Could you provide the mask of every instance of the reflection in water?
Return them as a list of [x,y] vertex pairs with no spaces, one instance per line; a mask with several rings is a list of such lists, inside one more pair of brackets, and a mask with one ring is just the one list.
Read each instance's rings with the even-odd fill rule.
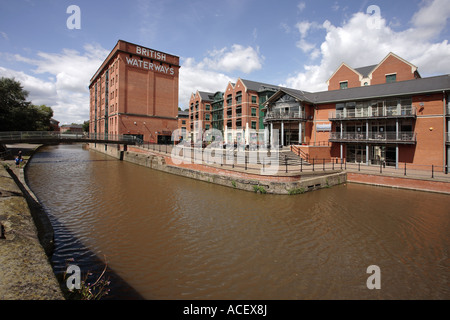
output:
[[[82,260],[84,268],[93,268],[93,257],[105,257],[110,267],[145,299],[449,299],[450,261],[448,251],[450,240],[450,197],[444,195],[349,184],[295,196],[264,195],[241,191],[164,173],[116,160],[96,152],[83,150],[80,146],[48,146],[36,154],[31,162],[28,173],[29,184],[46,208],[56,226],[56,251],[53,258],[56,272],[64,270],[66,258]],[[382,275],[382,290],[368,290],[366,268],[371,265],[379,265]],[[112,289],[113,297],[137,297],[118,280]],[[85,247],[73,246],[75,239]]]

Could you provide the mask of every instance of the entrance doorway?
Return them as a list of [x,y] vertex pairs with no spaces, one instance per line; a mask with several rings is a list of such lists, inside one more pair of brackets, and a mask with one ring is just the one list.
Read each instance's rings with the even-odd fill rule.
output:
[[347,162],[354,163],[365,163],[366,161],[366,146],[362,145],[348,145],[347,148],[347,157],[346,155]]
[[371,146],[370,151],[370,160],[371,164],[377,165],[384,164],[387,166],[396,166],[396,149],[395,147],[385,146]]

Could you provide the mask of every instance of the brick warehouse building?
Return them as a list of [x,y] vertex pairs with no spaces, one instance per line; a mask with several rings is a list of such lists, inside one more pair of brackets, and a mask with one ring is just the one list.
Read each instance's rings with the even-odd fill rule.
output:
[[[258,142],[264,134],[264,142],[285,146],[296,145],[298,151],[302,156],[312,158],[337,158],[352,162],[377,165],[381,163],[398,167],[400,163],[423,165],[450,166],[450,104],[449,100],[450,84],[450,75],[422,78],[417,67],[393,53],[389,53],[379,64],[357,68],[342,63],[327,82],[329,90],[314,93],[291,89],[263,83],[240,79],[234,83],[229,83],[223,92],[208,93],[209,101],[212,105],[212,127],[222,130],[225,142],[229,143],[238,140],[246,144],[254,143],[252,129],[264,129],[263,133],[259,132]],[[274,142],[273,129],[279,130],[278,140]],[[191,122],[196,120],[191,114]]]
[[114,48],[91,79],[89,87],[90,91],[90,133],[114,135],[133,135],[145,141],[164,143],[170,142],[172,133],[178,126],[179,57],[133,44],[125,41],[119,40]]

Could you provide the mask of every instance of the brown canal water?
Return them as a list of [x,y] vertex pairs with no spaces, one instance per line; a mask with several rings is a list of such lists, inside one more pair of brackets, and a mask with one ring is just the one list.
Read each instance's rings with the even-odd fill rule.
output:
[[[117,160],[97,152],[84,150],[79,144],[43,147],[30,162],[27,178],[30,186],[45,207],[54,224],[56,245],[53,261],[56,274],[65,271],[68,259],[75,259],[70,264],[78,264],[83,272],[91,271],[98,272],[106,260],[112,276],[110,299],[286,299],[450,299],[450,197],[446,195],[349,184],[295,196],[265,195],[242,191],[164,173]],[[369,290],[365,282],[372,274],[366,272],[370,265],[378,265],[381,273],[381,289]]]

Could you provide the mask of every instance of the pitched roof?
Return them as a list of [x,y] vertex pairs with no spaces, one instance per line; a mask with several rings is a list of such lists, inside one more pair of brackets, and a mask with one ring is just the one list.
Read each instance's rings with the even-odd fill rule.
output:
[[243,79],[240,80],[244,83],[244,84],[248,90],[255,91],[264,91],[268,89],[271,90],[276,91],[283,87],[281,87],[276,85],[259,82]]
[[363,67],[357,68],[354,69],[354,70],[361,74],[364,78],[367,78],[371,72],[371,71],[375,69],[378,65],[372,65]]
[[199,94],[201,99],[204,101],[213,101],[214,99],[214,95],[215,93],[208,92],[198,91]]
[[394,83],[357,87],[345,89],[317,92],[312,93],[290,88],[281,88],[264,103],[264,105],[276,100],[284,94],[288,94],[301,101],[313,104],[319,104],[343,102],[376,99],[391,97],[411,96],[412,95],[423,94],[440,93],[444,91],[450,91],[450,74],[444,75],[396,82]]
[[416,94],[422,94],[446,91],[450,91],[450,74],[446,75],[402,81],[392,83],[358,87],[338,90],[327,91],[312,93],[305,93],[305,97],[310,101],[317,104],[354,100],[360,100],[373,99],[398,96],[406,96]]

